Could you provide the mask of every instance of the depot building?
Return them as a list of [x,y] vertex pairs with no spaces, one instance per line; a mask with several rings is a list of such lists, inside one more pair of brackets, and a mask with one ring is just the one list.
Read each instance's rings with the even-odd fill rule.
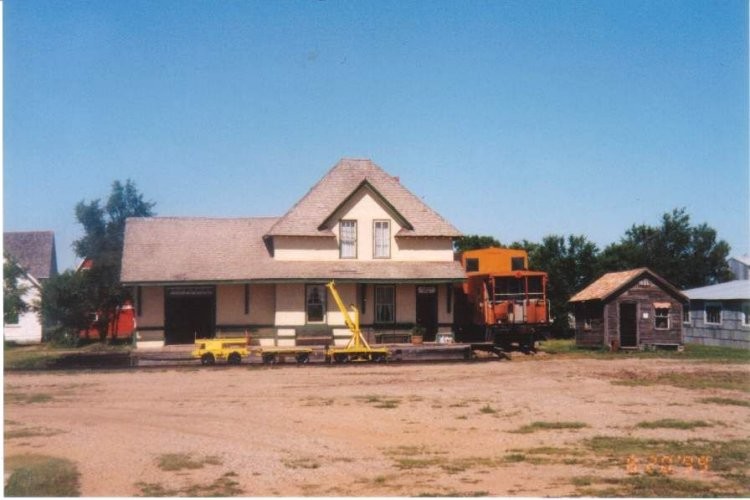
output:
[[416,325],[423,327],[425,340],[432,340],[438,332],[450,332],[453,321],[453,287],[464,279],[463,267],[454,260],[453,241],[461,233],[379,166],[366,159],[342,159],[283,216],[235,218],[176,217],[130,218],[126,222],[121,281],[132,289],[136,312],[138,347],[158,347],[168,344],[192,343],[194,339],[249,334],[262,345],[338,344],[346,343],[350,335],[343,318],[324,285],[333,279],[344,302],[358,306],[362,331],[372,342],[385,333],[408,332]]

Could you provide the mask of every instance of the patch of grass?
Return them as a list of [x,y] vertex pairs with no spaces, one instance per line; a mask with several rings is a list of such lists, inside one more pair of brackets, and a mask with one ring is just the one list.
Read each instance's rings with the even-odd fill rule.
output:
[[5,394],[5,400],[7,403],[18,404],[26,404],[45,403],[53,400],[54,398],[52,395],[44,393],[36,393],[32,394],[16,393],[14,392]]
[[713,404],[735,406],[746,407],[750,407],[750,401],[743,400],[734,398],[720,397],[710,397],[706,398],[703,398],[699,400],[700,403]]
[[80,475],[75,464],[71,461],[63,458],[32,454],[8,456],[5,461],[6,472],[10,472],[4,492],[7,497],[27,497],[56,496],[61,497],[80,496],[79,485],[79,479]]
[[[572,478],[571,483],[578,487],[576,494],[584,496],[605,497],[701,497],[733,495],[737,495],[736,491],[727,489],[717,484],[697,480],[677,478],[668,476],[631,476],[623,478],[596,478],[592,476],[585,476],[581,478]],[[610,485],[604,488],[595,488],[590,486],[595,483]]]
[[221,460],[215,456],[208,456],[196,459],[193,458],[191,454],[183,453],[169,453],[160,455],[157,459],[157,465],[161,470],[170,471],[190,470],[203,468],[206,465],[221,465]]
[[300,457],[302,458],[283,459],[282,462],[286,467],[293,469],[316,469],[320,468],[320,463],[315,460],[315,459],[307,457]]
[[135,496],[154,497],[178,497],[179,491],[166,488],[160,483],[153,483],[139,482],[134,485],[140,490],[140,494]]
[[376,408],[387,409],[393,409],[398,407],[401,402],[400,398],[388,398],[384,396],[374,395],[369,395],[365,396],[359,397],[354,398],[372,405]]
[[332,406],[334,403],[334,399],[332,398],[309,397],[304,400],[305,402],[302,406]]
[[486,469],[504,465],[505,460],[488,457],[464,457],[452,459],[447,457],[447,452],[433,451],[421,446],[400,446],[386,450],[385,455],[392,459],[395,467],[400,470],[407,470],[424,469],[436,467],[449,474],[457,474],[468,470],[477,468]]
[[12,439],[36,437],[47,437],[63,433],[64,431],[39,427],[33,427],[31,428],[24,428],[5,431],[4,435],[6,439]]
[[746,363],[750,362],[750,351],[746,349],[716,346],[708,346],[696,344],[686,344],[683,353],[672,353],[675,354],[682,354],[685,359],[702,360],[713,362],[734,363]]
[[493,409],[489,404],[487,404],[481,408],[479,409],[480,413],[487,414],[496,414],[498,410]]
[[701,420],[694,420],[688,421],[684,420],[667,418],[653,421],[648,421],[640,422],[635,426],[639,428],[652,429],[664,428],[690,430],[702,427],[712,427],[713,425]]
[[192,485],[182,491],[186,496],[197,497],[224,497],[241,495],[244,493],[239,484],[234,478],[238,475],[233,472],[228,472],[223,475],[208,485]]
[[600,456],[605,457],[612,463],[624,466],[630,458],[639,463],[638,472],[646,470],[645,465],[654,461],[660,461],[664,457],[668,457],[674,468],[690,468],[696,471],[702,469],[701,460],[708,470],[725,475],[734,475],[740,479],[746,472],[746,465],[750,459],[750,439],[726,441],[712,441],[700,439],[690,439],[685,441],[623,437],[597,436],[583,441],[584,446]]
[[136,483],[136,487],[140,489],[140,496],[151,497],[175,497],[179,496],[200,497],[222,497],[243,495],[244,491],[239,487],[239,483],[234,479],[238,475],[233,472],[228,472],[218,478],[208,485],[193,484],[179,490],[171,489],[164,486],[160,483],[150,483],[140,482]]
[[52,365],[54,361],[67,354],[71,354],[71,349],[60,349],[41,344],[41,345],[17,347],[4,350],[4,370],[32,370],[45,369]]
[[734,371],[723,371],[699,370],[688,372],[673,372],[647,373],[624,370],[615,375],[615,379],[612,383],[617,385],[634,386],[667,385],[693,390],[710,389],[723,389],[750,392],[750,377]]
[[535,432],[541,430],[552,430],[579,429],[587,427],[587,424],[580,422],[552,422],[536,421],[529,424],[525,425],[514,431],[509,431],[513,433],[522,433],[522,434]]
[[686,344],[683,351],[657,349],[653,351],[627,351],[611,352],[607,349],[600,348],[596,349],[577,347],[574,339],[551,339],[540,343],[539,350],[550,354],[572,357],[586,357],[598,359],[607,359],[627,357],[662,359],[672,359],[702,361],[727,364],[738,363],[750,363],[750,352],[746,349],[712,346],[706,346],[694,344]]
[[534,465],[563,464],[568,465],[578,465],[588,462],[582,458],[583,453],[579,450],[572,448],[564,448],[544,446],[524,449],[510,449],[510,454],[505,455],[504,459],[506,463],[521,462],[525,462]]

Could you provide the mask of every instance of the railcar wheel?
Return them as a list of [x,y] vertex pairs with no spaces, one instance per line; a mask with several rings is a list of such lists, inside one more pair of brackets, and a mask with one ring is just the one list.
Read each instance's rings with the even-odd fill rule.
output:
[[265,354],[262,356],[262,360],[264,364],[276,364],[277,360],[275,355],[273,354]]
[[204,353],[201,357],[201,361],[202,365],[208,365],[206,366],[214,365],[215,363],[215,359],[213,354],[211,353]]
[[307,353],[301,353],[296,356],[296,360],[298,364],[305,364],[309,362],[309,354]]
[[348,355],[344,354],[335,354],[334,356],[334,360],[335,362],[341,364],[346,363],[350,360],[349,359]]
[[236,352],[231,352],[233,353],[230,353],[227,359],[227,363],[231,365],[240,365],[241,363],[241,356],[240,354]]

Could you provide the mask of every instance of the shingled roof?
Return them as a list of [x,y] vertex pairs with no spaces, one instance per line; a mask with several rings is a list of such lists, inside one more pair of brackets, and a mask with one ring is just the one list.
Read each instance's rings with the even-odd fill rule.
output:
[[274,260],[263,238],[279,218],[183,218],[153,217],[128,219],[126,225],[121,279],[124,284],[150,284],[266,281],[270,282],[319,280],[396,281],[458,281],[464,278],[460,264],[453,261],[444,262],[290,261]]
[[402,185],[397,178],[391,176],[370,160],[366,159],[342,159],[301,199],[271,227],[265,236],[312,236],[333,237],[328,222],[331,216],[352,196],[360,189],[368,189],[389,210],[402,227],[395,237],[423,236],[436,237],[455,237],[462,236],[460,232]]
[[4,251],[26,272],[37,280],[47,279],[57,274],[57,265],[54,232],[50,231],[34,231],[30,232],[4,232]]
[[572,297],[568,302],[579,302],[595,300],[606,300],[624,291],[633,283],[645,277],[649,277],[667,291],[672,293],[676,297],[685,302],[687,301],[687,297],[663,278],[647,268],[638,268],[624,271],[607,273],[595,281]]

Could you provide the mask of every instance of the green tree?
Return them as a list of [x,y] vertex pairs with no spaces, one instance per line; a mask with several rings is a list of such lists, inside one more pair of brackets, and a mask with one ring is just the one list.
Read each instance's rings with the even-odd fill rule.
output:
[[86,274],[68,270],[47,280],[42,288],[40,313],[43,321],[45,340],[52,341],[68,342],[77,338],[77,332],[90,326],[92,313],[96,310],[97,304],[92,301],[93,296],[90,290],[91,283]]
[[529,268],[535,270],[548,272],[548,297],[550,301],[550,312],[553,318],[552,327],[553,334],[560,335],[567,331],[570,327],[568,319],[569,308],[568,301],[572,295],[590,283],[597,276],[599,250],[597,246],[582,235],[570,235],[566,237],[559,235],[547,235],[539,245],[525,242],[520,246],[529,250]]
[[125,299],[130,298],[128,290],[120,285],[121,260],[124,242],[125,221],[129,217],[152,217],[155,203],[145,201],[131,180],[122,183],[116,180],[112,185],[112,190],[105,204],[98,199],[89,202],[81,201],[75,207],[75,218],[83,227],[84,235],[72,244],[78,257],[91,259],[93,267],[79,274],[64,273],[57,279],[49,280],[50,291],[42,296],[48,303],[43,305],[43,317],[46,324],[75,331],[88,326],[88,319],[93,313],[97,314],[96,326],[103,341],[106,337],[108,319]]
[[724,240],[718,240],[716,231],[705,223],[695,226],[690,224],[690,217],[683,208],[663,214],[660,226],[634,225],[628,229],[621,240],[606,247],[601,256],[600,265],[603,272],[647,267],[663,277],[679,289],[686,289],[704,286],[730,280],[731,276],[727,261],[731,249]]
[[20,315],[30,310],[31,305],[24,301],[24,295],[28,290],[28,286],[21,283],[20,280],[25,274],[21,267],[6,253],[4,257],[3,275],[4,287],[4,324],[13,324],[18,323]]
[[466,235],[458,238],[454,241],[454,251],[459,252],[470,250],[492,247],[500,247],[502,246],[500,242],[492,236],[482,235]]

